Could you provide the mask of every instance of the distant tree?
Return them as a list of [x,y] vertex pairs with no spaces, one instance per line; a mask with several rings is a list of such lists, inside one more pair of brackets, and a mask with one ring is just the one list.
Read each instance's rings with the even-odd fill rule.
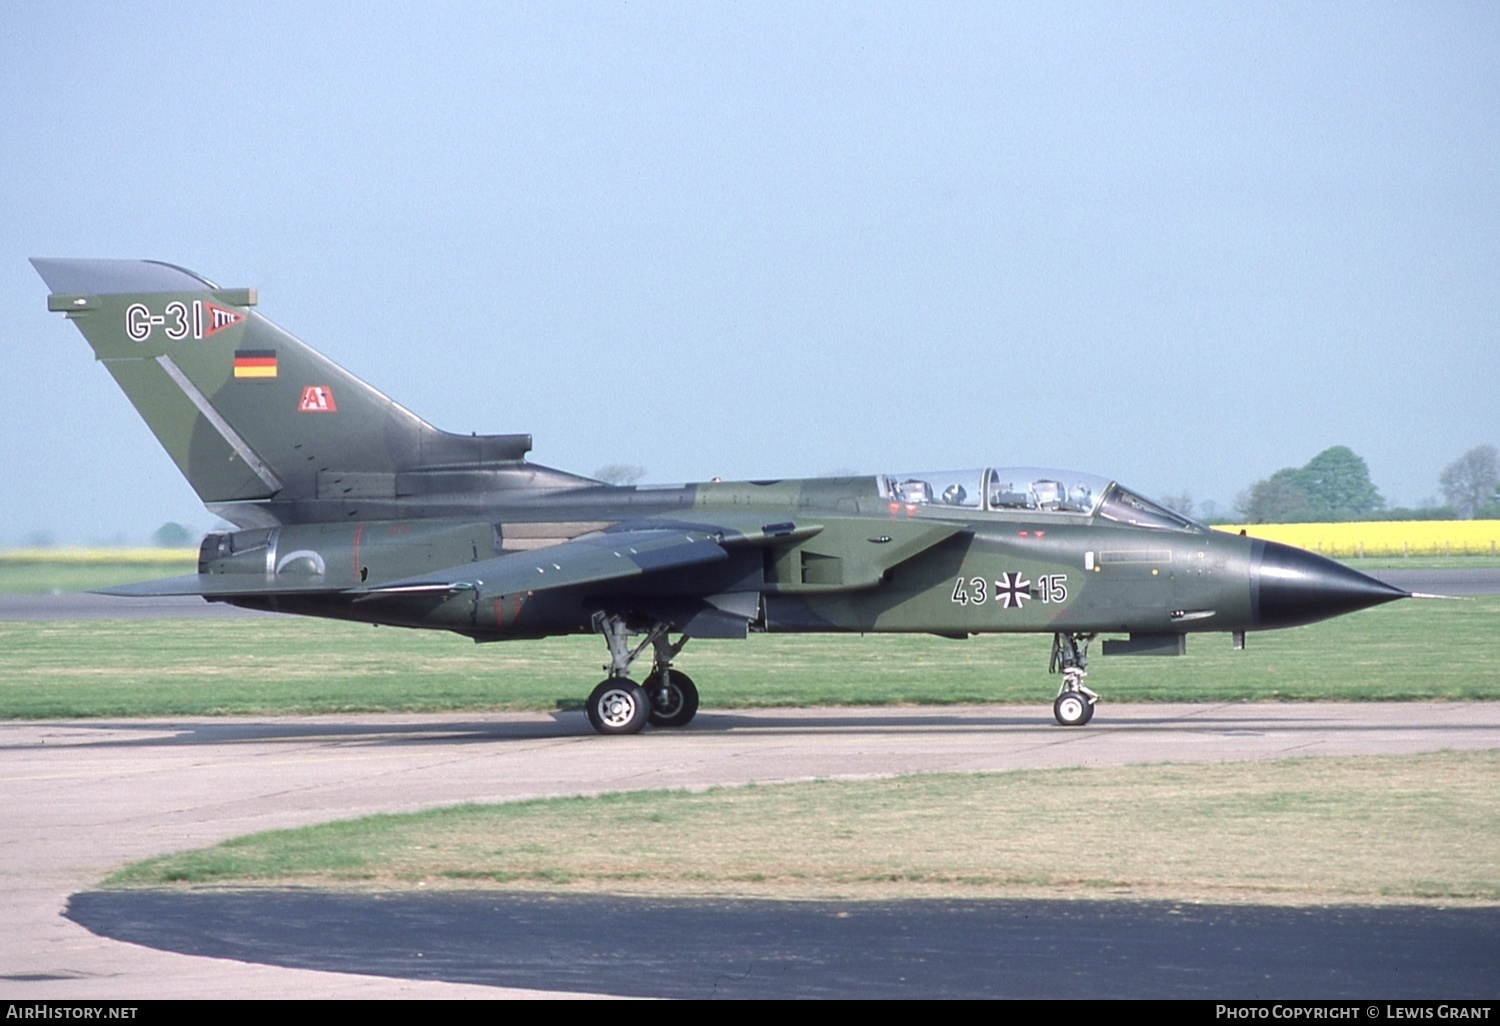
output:
[[1236,506],[1247,521],[1253,523],[1296,522],[1356,519],[1383,510],[1385,502],[1369,478],[1368,467],[1364,460],[1347,447],[1336,446],[1319,453],[1302,468],[1283,468],[1264,480],[1256,483],[1238,497]]
[[167,548],[175,548],[188,547],[194,544],[196,537],[191,529],[181,524],[174,522],[166,522],[152,534],[152,542],[156,547]]
[[56,544],[56,537],[52,531],[45,529],[38,529],[27,533],[23,540],[23,544],[27,548],[39,549],[44,548],[53,548]]
[[1236,498],[1236,508],[1247,523],[1282,523],[1308,520],[1309,505],[1307,497],[1287,476],[1288,471],[1279,471],[1270,478],[1258,481]]
[[629,485],[637,483],[645,477],[647,468],[637,465],[611,464],[599,468],[593,473],[595,478],[610,484],[621,485]]
[[1322,451],[1297,472],[1295,483],[1307,497],[1312,517],[1338,520],[1356,518],[1374,513],[1384,508],[1385,502],[1371,481],[1366,462],[1346,446],[1336,446]]
[[1480,445],[1468,451],[1444,469],[1440,477],[1440,483],[1448,504],[1454,508],[1460,517],[1467,519],[1475,517],[1481,510],[1500,501],[1496,494],[1500,481],[1500,452],[1492,445]]

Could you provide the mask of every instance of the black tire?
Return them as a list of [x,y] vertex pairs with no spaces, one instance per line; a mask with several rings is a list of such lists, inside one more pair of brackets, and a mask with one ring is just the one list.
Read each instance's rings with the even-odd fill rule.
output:
[[651,677],[645,686],[650,704],[649,722],[654,726],[667,727],[681,727],[687,725],[695,716],[699,706],[699,693],[694,683],[686,674],[674,669],[668,669],[665,688],[657,675]]
[[1058,723],[1065,727],[1080,727],[1086,725],[1092,718],[1094,707],[1085,694],[1075,691],[1065,691],[1057,697],[1054,703],[1054,715]]
[[608,735],[634,734],[640,732],[649,720],[650,703],[644,688],[625,677],[604,679],[592,692],[587,703],[587,713],[590,723],[598,733]]

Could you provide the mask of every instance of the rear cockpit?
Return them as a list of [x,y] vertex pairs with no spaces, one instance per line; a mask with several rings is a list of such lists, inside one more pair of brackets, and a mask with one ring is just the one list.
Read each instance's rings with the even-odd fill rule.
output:
[[1195,522],[1102,477],[1079,472],[1037,468],[992,468],[984,469],[880,475],[876,478],[881,497],[893,502],[916,506],[949,507],[956,511],[1070,515],[1077,517],[1093,517],[1138,527],[1190,531],[1205,530]]

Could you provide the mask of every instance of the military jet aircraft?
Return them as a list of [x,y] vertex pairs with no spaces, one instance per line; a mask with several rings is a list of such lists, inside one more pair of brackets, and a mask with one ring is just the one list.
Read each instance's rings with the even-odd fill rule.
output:
[[[482,642],[597,632],[608,646],[608,674],[586,701],[589,720],[604,735],[686,725],[698,711],[698,688],[673,662],[690,638],[743,638],[750,632],[903,632],[959,637],[995,631],[1051,634],[1051,670],[1062,677],[1053,713],[1064,727],[1088,724],[1099,696],[1085,684],[1088,643],[1104,633],[1104,654],[1180,655],[1189,633],[1225,632],[1242,648],[1246,632],[1304,624],[1408,596],[1406,592],[1300,549],[1207,529],[1103,476],[1038,468],[993,467],[802,480],[719,481],[681,486],[616,486],[531,463],[529,434],[463,435],[438,430],[259,315],[251,288],[223,288],[188,270],[155,261],[33,259],[50,290],[49,308],[73,321],[209,509],[239,529],[205,536],[195,575],[110,589],[121,596],[193,595],[255,609],[454,632]],[[636,684],[629,672],[649,648],[650,667]]]

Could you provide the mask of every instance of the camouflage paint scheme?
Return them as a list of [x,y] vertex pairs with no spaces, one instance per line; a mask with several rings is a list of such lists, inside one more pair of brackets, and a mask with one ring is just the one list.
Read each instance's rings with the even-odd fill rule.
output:
[[[460,435],[438,430],[259,315],[251,289],[224,289],[180,267],[149,261],[33,260],[51,290],[48,307],[73,321],[210,511],[241,528],[204,538],[197,575],[112,589],[130,595],[192,594],[248,607],[382,624],[443,629],[485,641],[598,631],[610,647],[612,672],[590,698],[590,718],[603,733],[631,733],[648,721],[681,726],[697,708],[696,688],[670,663],[688,637],[743,637],[750,631],[922,632],[958,637],[989,631],[1054,634],[1053,666],[1065,676],[1054,712],[1067,726],[1088,722],[1097,696],[1082,684],[1087,644],[1098,633],[1128,634],[1130,641],[1106,642],[1105,652],[1181,654],[1186,633],[1248,631],[1306,623],[1407,595],[1303,550],[1208,530],[1101,477],[1032,469],[654,486],[615,486],[528,462],[530,435]],[[624,639],[644,633],[655,655],[646,690],[626,678],[638,653]]]

